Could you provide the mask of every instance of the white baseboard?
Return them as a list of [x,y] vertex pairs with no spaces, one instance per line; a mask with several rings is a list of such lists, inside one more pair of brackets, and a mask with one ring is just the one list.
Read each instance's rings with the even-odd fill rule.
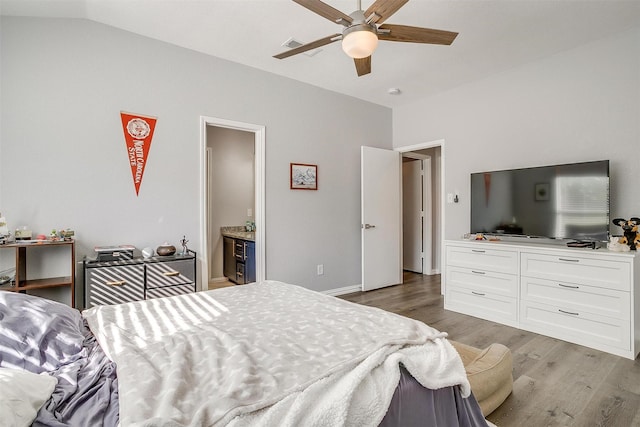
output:
[[338,296],[356,292],[358,292],[362,291],[362,285],[354,285],[352,286],[338,288],[325,291],[321,291],[321,293],[332,296]]
[[209,283],[216,283],[228,281],[229,279],[223,276],[224,277],[213,278],[209,279]]

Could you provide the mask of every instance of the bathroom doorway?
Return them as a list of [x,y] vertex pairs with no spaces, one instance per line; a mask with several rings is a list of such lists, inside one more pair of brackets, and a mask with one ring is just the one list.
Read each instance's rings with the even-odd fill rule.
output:
[[222,264],[223,245],[220,230],[221,226],[245,225],[246,221],[254,222],[256,228],[255,237],[256,281],[265,280],[265,235],[264,202],[265,198],[264,173],[265,131],[263,126],[254,125],[207,117],[201,117],[201,150],[202,155],[201,188],[202,213],[201,220],[201,264],[201,289],[207,290],[211,281],[214,287],[216,282],[223,281]]

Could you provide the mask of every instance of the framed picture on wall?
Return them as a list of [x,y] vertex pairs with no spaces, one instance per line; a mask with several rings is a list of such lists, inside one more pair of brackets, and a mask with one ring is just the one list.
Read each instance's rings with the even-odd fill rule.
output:
[[290,189],[311,190],[317,190],[317,165],[296,163],[290,163]]

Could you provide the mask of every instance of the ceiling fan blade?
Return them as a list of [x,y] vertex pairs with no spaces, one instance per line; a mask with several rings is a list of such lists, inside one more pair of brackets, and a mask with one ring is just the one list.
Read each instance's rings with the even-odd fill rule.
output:
[[342,24],[342,20],[346,21],[346,25],[351,24],[352,18],[348,15],[319,0],[292,0],[295,2],[321,16],[335,23]]
[[[409,26],[385,24],[380,26],[378,36],[379,40],[406,42],[450,45],[454,41],[458,34],[459,33],[454,32]],[[389,32],[384,32],[384,30],[389,30]]]
[[354,59],[355,64],[357,73],[359,77],[367,74],[371,73],[371,56],[367,56],[369,57],[358,59]]
[[373,12],[380,17],[379,18],[370,20],[372,23],[381,24],[386,20],[405,4],[409,1],[407,0],[377,0],[364,12],[365,18],[369,18]]
[[340,39],[341,35],[338,33],[303,45],[289,50],[273,56],[273,57],[278,59],[282,59],[320,47],[331,43]]

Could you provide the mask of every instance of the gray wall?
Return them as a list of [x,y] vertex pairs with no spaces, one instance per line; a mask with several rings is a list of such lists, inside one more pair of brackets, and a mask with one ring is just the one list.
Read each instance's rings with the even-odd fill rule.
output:
[[[445,205],[445,239],[456,239],[469,230],[469,174],[476,172],[605,159],[611,159],[611,217],[640,216],[640,200],[637,196],[638,180],[638,149],[640,136],[640,27],[629,31],[561,53],[399,108],[393,110],[394,146],[399,147],[445,139],[444,166],[445,194],[460,190],[460,203]],[[620,228],[612,225],[610,231],[620,235]]]
[[[10,226],[29,225],[36,233],[64,227],[75,228],[78,238],[77,257],[92,253],[95,245],[132,244],[139,248],[156,246],[166,240],[177,245],[181,237],[186,234],[192,249],[200,250],[204,240],[200,234],[200,115],[266,126],[266,278],[286,281],[321,291],[360,284],[360,145],[392,148],[392,110],[264,72],[84,20],[2,17],[0,30],[1,74],[0,207]],[[119,114],[120,110],[159,117],[139,196],[135,196]],[[319,191],[293,191],[289,189],[289,162],[318,164]],[[316,264],[324,264],[324,276],[316,276]]]

